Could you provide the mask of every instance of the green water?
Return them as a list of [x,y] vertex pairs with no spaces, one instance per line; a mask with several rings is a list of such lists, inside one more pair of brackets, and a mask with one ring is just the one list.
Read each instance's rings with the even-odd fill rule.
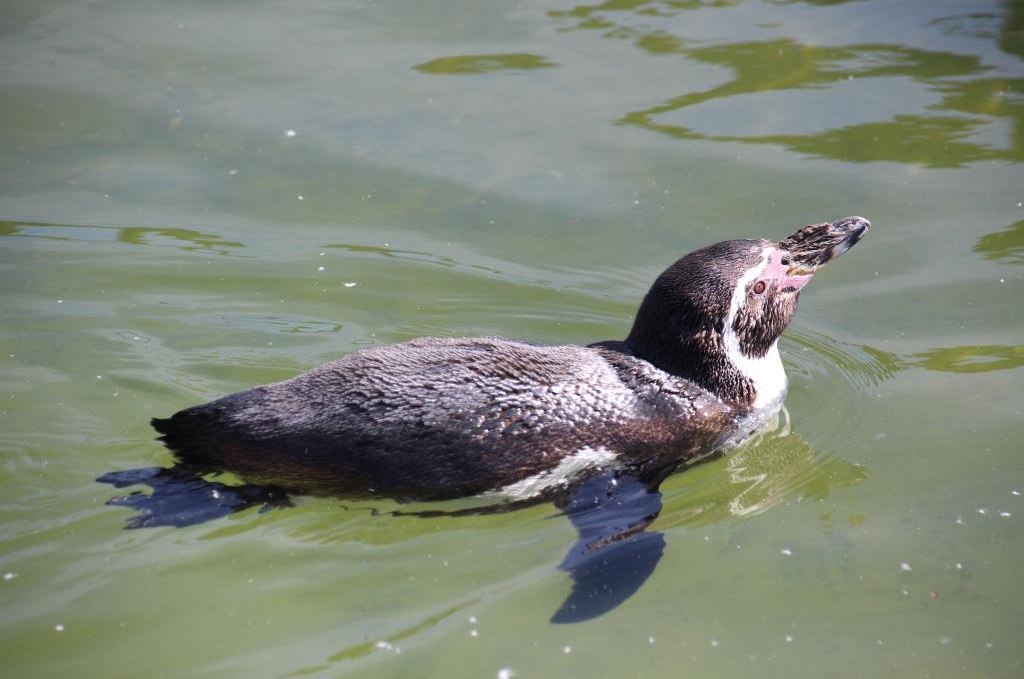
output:
[[[518,677],[1018,677],[1024,674],[1024,532],[1024,343],[1024,2],[615,0],[591,5],[547,1],[154,2],[49,0],[0,4],[0,654],[4,676],[189,677],[496,677],[503,668]],[[103,505],[116,491],[92,482],[102,472],[171,462],[146,422],[219,395],[285,377],[358,348],[426,335],[499,335],[552,344],[623,338],[648,283],[672,259],[702,244],[735,237],[783,238],[801,224],[858,213],[875,224],[866,240],[811,283],[781,347],[790,377],[790,429],[669,480],[656,528],[667,535],[666,555],[647,584],[620,608],[591,622],[555,627],[546,622],[571,588],[558,563],[575,536],[569,522],[544,505],[501,516],[428,519],[374,515],[394,504],[300,498],[294,508],[261,514],[251,510],[193,528],[122,531],[128,510]]]

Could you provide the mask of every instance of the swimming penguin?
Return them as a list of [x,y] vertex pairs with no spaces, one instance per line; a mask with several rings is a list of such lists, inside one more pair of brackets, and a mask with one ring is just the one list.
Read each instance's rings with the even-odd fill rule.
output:
[[[661,509],[657,484],[676,467],[707,456],[780,407],[788,384],[776,343],[795,313],[800,291],[818,269],[856,244],[871,226],[865,218],[849,217],[805,227],[779,242],[731,239],[689,253],[664,270],[646,294],[626,339],[581,346],[547,346],[496,338],[426,338],[357,352],[285,381],[258,387],[183,410],[151,423],[186,470],[229,470],[252,484],[240,488],[265,501],[258,489],[351,497],[382,496],[406,500],[438,500],[483,495],[517,505],[554,500],[573,520],[582,537],[562,565],[586,591],[595,545],[648,541],[648,546],[629,552],[634,578],[617,589],[627,597],[651,573],[664,545],[659,534],[642,532]],[[99,479],[120,486],[143,481],[155,487],[173,477],[203,484],[197,472],[177,469]],[[594,592],[588,590],[559,610],[569,621]],[[153,508],[129,497],[121,502],[153,514]],[[606,551],[601,559],[603,573],[611,562]]]

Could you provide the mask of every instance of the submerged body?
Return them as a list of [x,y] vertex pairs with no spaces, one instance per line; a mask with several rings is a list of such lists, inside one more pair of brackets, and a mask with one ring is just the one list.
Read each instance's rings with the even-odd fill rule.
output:
[[541,346],[494,338],[443,339],[429,338],[366,350],[320,366],[293,379],[235,394],[152,421],[165,443],[183,462],[202,468],[226,469],[254,482],[308,493],[348,495],[378,494],[401,499],[436,500],[494,492],[516,499],[543,498],[608,468],[622,469],[640,480],[709,453],[742,428],[779,408],[787,385],[776,342],[795,312],[798,292],[818,267],[854,245],[868,228],[868,221],[856,217],[806,227],[778,244],[760,240],[727,241],[696,251],[677,261],[657,279],[642,304],[629,337],[587,346]]

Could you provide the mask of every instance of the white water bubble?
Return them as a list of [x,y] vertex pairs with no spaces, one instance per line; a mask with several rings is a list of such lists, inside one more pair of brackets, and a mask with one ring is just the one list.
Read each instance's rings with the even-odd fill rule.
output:
[[297,136],[297,134],[296,130],[292,129],[286,129],[284,133],[286,138],[293,138]]
[[781,554],[787,556],[791,556],[793,553],[790,549],[786,548],[781,549]]
[[905,572],[909,572],[913,570],[909,563],[905,562],[901,562],[900,565],[900,570]]
[[510,679],[515,676],[515,672],[510,668],[503,668],[498,671],[497,676],[498,679]]

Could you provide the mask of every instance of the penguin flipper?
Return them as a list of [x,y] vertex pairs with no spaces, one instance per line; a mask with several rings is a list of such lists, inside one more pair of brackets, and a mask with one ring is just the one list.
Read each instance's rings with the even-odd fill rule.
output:
[[254,505],[262,505],[264,511],[273,507],[291,506],[288,495],[279,489],[248,484],[232,486],[203,479],[201,470],[182,464],[176,464],[168,468],[153,467],[110,472],[97,478],[96,482],[112,484],[116,489],[141,484],[150,486],[154,491],[147,495],[140,491],[107,500],[107,505],[130,507],[139,513],[127,521],[125,528],[130,529],[160,526],[182,527],[199,524],[226,516]]
[[575,623],[595,618],[617,607],[637,591],[653,572],[663,553],[665,542],[663,533],[644,531],[662,510],[662,500],[656,484],[647,483],[617,471],[609,471],[584,482],[575,488],[564,509],[580,536],[558,567],[569,573],[573,581],[572,592],[550,620],[554,623]]

